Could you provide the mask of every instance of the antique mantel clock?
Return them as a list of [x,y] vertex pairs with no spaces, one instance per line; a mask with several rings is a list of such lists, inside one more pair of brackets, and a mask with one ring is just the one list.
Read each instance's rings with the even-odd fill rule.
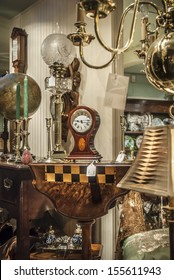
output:
[[12,42],[12,61],[15,73],[26,73],[27,61],[27,34],[24,29],[14,27],[11,34]]
[[74,139],[74,146],[68,157],[68,159],[79,160],[99,160],[102,158],[101,156],[95,148],[94,144],[94,140],[95,136],[100,124],[100,117],[98,113],[98,112],[93,109],[86,106],[77,106],[76,108],[72,110],[69,114],[68,121],[68,125]]

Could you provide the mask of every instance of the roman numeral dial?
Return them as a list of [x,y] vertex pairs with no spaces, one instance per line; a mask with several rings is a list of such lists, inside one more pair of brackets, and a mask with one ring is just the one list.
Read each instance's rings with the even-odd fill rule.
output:
[[91,128],[92,122],[92,118],[91,114],[86,110],[84,109],[79,109],[77,112],[76,110],[72,116],[71,120],[71,124],[73,128],[76,132],[83,133],[87,131]]

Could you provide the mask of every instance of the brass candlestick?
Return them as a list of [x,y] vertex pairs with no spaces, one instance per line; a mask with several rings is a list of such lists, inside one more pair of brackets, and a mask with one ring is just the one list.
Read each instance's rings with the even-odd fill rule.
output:
[[120,117],[121,133],[122,143],[122,148],[121,148],[123,152],[124,154],[125,152],[125,139],[124,135],[125,131],[125,117],[126,116],[122,115]]
[[14,131],[15,141],[14,150],[15,156],[14,161],[17,163],[21,163],[20,145],[21,139],[21,126],[23,121],[21,120],[16,119],[15,121],[14,119]]
[[51,147],[51,131],[50,133],[51,127],[51,118],[46,118],[46,122],[47,134],[47,157],[45,161],[46,162],[53,162],[52,158],[51,154],[52,156]]
[[22,145],[21,152],[22,154],[24,150],[30,150],[30,148],[28,142],[28,137],[30,133],[28,132],[29,124],[29,120],[30,122],[31,118],[24,118],[22,122],[22,140],[23,144]]
[[121,134],[121,150],[118,155],[116,159],[116,162],[122,162],[128,159],[127,158],[127,157],[125,149],[125,139],[124,135],[125,131],[125,117],[126,116],[122,115],[120,117]]

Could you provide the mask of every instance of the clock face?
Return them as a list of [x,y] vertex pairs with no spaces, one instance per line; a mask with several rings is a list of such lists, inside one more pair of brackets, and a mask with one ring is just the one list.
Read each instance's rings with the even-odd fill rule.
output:
[[90,113],[90,112],[85,109],[78,109],[72,114],[71,119],[71,123],[72,127],[76,132],[80,133],[84,133],[88,131],[91,127],[92,125],[92,117]]

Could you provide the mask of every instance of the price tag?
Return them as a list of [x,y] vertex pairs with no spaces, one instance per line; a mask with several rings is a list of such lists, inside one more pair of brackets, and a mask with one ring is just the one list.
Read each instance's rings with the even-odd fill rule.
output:
[[55,85],[55,77],[51,76],[50,78],[49,76],[48,83],[48,87],[54,87]]
[[120,152],[117,157],[116,159],[117,160],[115,161],[120,163],[124,161],[126,157],[126,155],[122,152]]
[[86,173],[86,176],[90,177],[91,176],[96,176],[96,166],[92,163],[89,165],[88,165]]

